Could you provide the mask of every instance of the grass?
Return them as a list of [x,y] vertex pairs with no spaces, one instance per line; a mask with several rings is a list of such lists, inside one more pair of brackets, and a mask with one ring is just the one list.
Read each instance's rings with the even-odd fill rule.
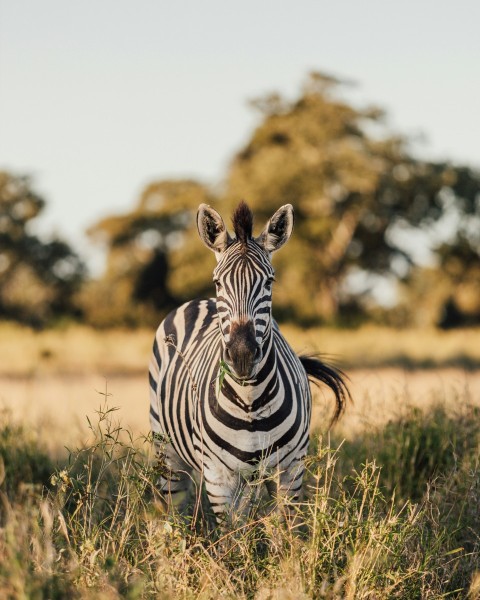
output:
[[11,377],[28,377],[51,374],[72,375],[99,373],[105,375],[120,374],[131,375],[145,372],[145,366],[148,362],[153,342],[154,331],[140,330],[132,331],[119,329],[106,331],[75,325],[62,328],[37,331],[14,324],[0,322],[0,355],[2,359],[0,367],[0,375]]
[[437,368],[458,367],[466,369],[474,369],[480,367],[480,329],[460,329],[444,331],[432,328],[418,329],[395,329],[372,325],[367,325],[355,330],[346,329],[314,328],[303,330],[287,325],[281,329],[295,350],[318,351],[340,362],[346,368],[364,368],[397,367],[409,369],[416,368],[428,369]]
[[[330,435],[326,434],[328,396],[316,397],[312,441],[303,501],[295,507],[296,520],[285,524],[261,512],[221,533],[212,526],[205,503],[200,503],[196,520],[166,515],[154,486],[158,473],[152,461],[150,439],[139,434],[148,430],[148,404],[145,372],[152,341],[152,331],[93,331],[78,326],[37,333],[7,324],[0,325],[0,400],[13,410],[0,410],[0,598],[98,599],[135,598],[239,598],[256,600],[312,598],[381,599],[480,598],[480,380],[474,368],[480,366],[480,331],[399,331],[367,327],[356,331],[283,329],[292,345],[300,351],[317,350],[339,358],[352,377],[355,403]],[[84,415],[98,409],[86,428]],[[118,411],[107,407],[111,391]],[[376,370],[352,371],[349,367],[372,367]],[[428,371],[409,370],[416,366],[429,367]]]
[[304,501],[295,507],[296,521],[280,522],[277,516],[258,513],[250,520],[234,523],[229,531],[217,531],[201,513],[195,521],[165,515],[154,485],[158,472],[151,460],[149,438],[135,437],[118,424],[118,413],[104,404],[90,424],[91,443],[73,451],[55,465],[41,441],[4,413],[0,438],[4,478],[0,486],[0,596],[7,598],[241,598],[254,600],[312,598],[348,599],[379,598],[480,598],[480,416],[477,408],[464,398],[457,408],[449,408],[440,402],[423,414],[413,407],[405,408],[401,417],[384,427],[371,426],[349,441],[315,436],[307,463]]
[[[153,331],[144,329],[132,331],[119,329],[98,331],[87,327],[73,326],[38,332],[9,323],[0,323],[0,376],[17,377],[28,377],[49,374],[74,375],[89,373],[100,373],[107,376],[119,374],[130,375],[144,373],[153,342]],[[473,369],[480,367],[480,329],[470,329],[443,331],[432,329],[395,330],[384,327],[366,326],[356,330],[345,330],[322,328],[303,330],[286,324],[281,329],[293,347],[299,351],[317,351],[340,362],[346,368],[374,368],[392,366],[404,368],[428,368],[455,367]]]

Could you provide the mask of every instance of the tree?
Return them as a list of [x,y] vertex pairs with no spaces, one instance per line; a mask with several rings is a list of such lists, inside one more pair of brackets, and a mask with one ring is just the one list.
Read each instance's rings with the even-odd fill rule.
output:
[[31,223],[40,214],[46,202],[32,190],[29,178],[0,172],[0,315],[37,326],[45,324],[58,316],[75,314],[73,296],[83,279],[85,272],[83,263],[66,242],[56,238],[46,242],[29,232]]
[[[412,232],[421,234],[445,269],[466,257],[462,244],[467,241],[472,265],[478,258],[478,240],[473,233],[472,218],[478,226],[480,175],[465,167],[419,160],[410,153],[408,140],[388,131],[382,111],[375,107],[359,109],[340,99],[340,80],[315,72],[307,80],[297,99],[291,100],[272,94],[251,103],[260,114],[260,122],[245,145],[234,157],[227,172],[221,192],[215,195],[202,184],[192,181],[158,181],[148,186],[131,214],[107,218],[91,229],[91,234],[105,241],[109,253],[107,272],[91,302],[97,315],[104,299],[104,322],[112,319],[113,307],[117,306],[119,319],[154,320],[176,303],[211,292],[212,262],[204,255],[195,230],[195,214],[200,202],[213,203],[225,216],[243,198],[253,209],[260,227],[281,204],[292,203],[295,209],[295,232],[286,251],[275,256],[274,263],[282,283],[275,292],[276,317],[294,319],[298,322],[333,321],[348,314],[362,314],[369,308],[369,283],[379,276],[402,282],[411,289],[419,272]],[[455,235],[447,240],[441,238],[439,226],[451,217],[453,209],[457,215],[458,226]],[[438,316],[449,301],[443,285],[432,289],[438,296]],[[474,289],[470,284],[476,276],[476,268],[465,269],[463,288]],[[364,282],[361,290],[351,285],[355,278]]]
[[429,268],[415,268],[405,282],[404,301],[417,307],[412,320],[417,324],[435,324],[445,328],[480,324],[480,194],[478,188],[478,174],[467,168],[458,169],[455,174],[455,180],[450,187],[442,191],[442,219],[445,225],[449,225],[450,233],[441,242],[434,246],[435,264]]
[[480,176],[468,169],[447,164],[419,161],[409,154],[407,139],[387,133],[383,122],[383,112],[377,108],[357,109],[338,99],[339,80],[315,72],[309,78],[299,98],[290,102],[275,93],[252,103],[261,114],[262,120],[245,146],[234,158],[227,177],[226,194],[231,205],[243,197],[252,205],[256,213],[265,218],[280,204],[291,203],[295,206],[296,228],[288,253],[278,257],[277,266],[287,284],[276,296],[276,302],[286,313],[305,320],[334,319],[341,308],[355,300],[348,286],[349,277],[359,271],[369,274],[393,274],[398,278],[407,278],[414,263],[414,248],[398,243],[395,233],[401,228],[411,227],[426,231],[446,214],[445,196],[450,195],[466,214],[479,213],[477,198],[480,188]]
[[147,186],[134,209],[130,213],[112,216],[102,220],[89,229],[89,234],[93,240],[103,244],[107,250],[107,267],[103,277],[85,288],[82,302],[91,323],[103,326],[122,324],[135,325],[147,322],[155,325],[161,315],[180,303],[196,295],[203,296],[210,287],[211,282],[196,231],[195,214],[199,204],[203,202],[213,203],[213,195],[200,183],[189,180],[167,180],[154,182]]

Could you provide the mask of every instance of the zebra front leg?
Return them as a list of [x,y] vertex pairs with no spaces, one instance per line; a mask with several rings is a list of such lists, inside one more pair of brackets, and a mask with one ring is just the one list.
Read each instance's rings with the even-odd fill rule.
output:
[[190,500],[192,476],[189,471],[171,470],[167,475],[162,474],[159,479],[157,485],[168,512],[177,512],[183,515]]
[[274,502],[273,510],[278,514],[281,519],[290,522],[294,522],[296,514],[295,503],[299,500],[301,495],[303,478],[305,470],[303,459],[295,461],[283,470],[277,469],[266,482],[266,486],[270,496]]
[[245,510],[242,493],[245,486],[245,480],[239,474],[219,472],[217,469],[204,469],[204,475],[205,487],[210,504],[214,513],[217,524],[224,527],[232,524],[238,516],[244,514]]
[[155,453],[157,461],[157,467],[160,473],[157,482],[157,488],[168,512],[176,511],[183,514],[188,503],[192,484],[192,474],[191,469],[176,453],[171,444],[163,441],[155,441]]

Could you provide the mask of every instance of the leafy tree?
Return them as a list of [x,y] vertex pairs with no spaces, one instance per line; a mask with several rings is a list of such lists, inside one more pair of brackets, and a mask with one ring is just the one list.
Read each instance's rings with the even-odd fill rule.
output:
[[318,318],[333,319],[341,308],[355,300],[348,285],[349,277],[358,272],[384,275],[393,273],[397,278],[407,278],[414,263],[415,247],[401,242],[396,234],[400,229],[413,228],[428,232],[448,211],[446,196],[469,218],[479,214],[478,198],[480,177],[471,170],[446,164],[420,161],[409,154],[407,139],[387,134],[382,123],[383,113],[378,108],[357,109],[337,98],[338,80],[315,72],[309,78],[299,98],[290,102],[276,94],[253,102],[263,118],[246,145],[234,158],[227,177],[227,197],[232,205],[240,198],[246,198],[258,214],[266,218],[278,205],[290,202],[296,207],[296,231],[290,243],[289,252],[278,256],[278,267],[287,283],[275,298],[286,313],[307,320]]
[[42,325],[54,318],[63,315],[71,315],[75,312],[73,296],[84,276],[84,265],[67,243],[59,239],[47,241],[42,240],[30,232],[31,222],[42,212],[46,202],[33,191],[28,177],[15,176],[5,172],[0,172],[0,316],[17,320],[37,326]]
[[477,187],[471,184],[478,176],[468,169],[458,169],[455,184],[443,193],[444,222],[449,224],[452,230],[449,237],[434,247],[436,261],[434,266],[429,268],[415,268],[405,282],[404,302],[416,307],[412,319],[415,324],[436,324],[446,328],[480,323],[480,194]]
[[107,262],[106,271],[102,279],[87,286],[82,294],[84,306],[90,322],[102,326],[121,324],[134,325],[147,322],[156,324],[159,315],[166,312],[178,303],[197,295],[204,295],[209,288],[210,281],[201,244],[196,233],[195,216],[199,204],[203,202],[213,203],[212,195],[203,184],[189,180],[156,181],[147,186],[133,211],[123,215],[112,216],[102,220],[90,228],[89,233],[92,239],[105,245],[107,249]]
[[[245,146],[235,155],[227,171],[221,192],[216,195],[195,181],[158,181],[148,186],[132,213],[105,219],[91,229],[92,236],[102,239],[109,249],[106,277],[96,285],[97,295],[90,290],[90,314],[97,314],[97,322],[157,320],[159,313],[184,300],[210,293],[212,264],[201,248],[195,229],[195,213],[200,202],[215,204],[225,216],[243,198],[254,210],[260,227],[282,203],[294,204],[297,224],[287,252],[275,256],[275,265],[282,283],[275,292],[276,317],[293,318],[298,322],[331,321],[343,315],[364,313],[369,307],[369,283],[379,276],[401,281],[411,290],[423,272],[415,263],[416,250],[411,233],[420,232],[436,254],[442,273],[461,268],[461,289],[477,290],[480,175],[469,168],[420,160],[411,155],[407,139],[388,132],[382,111],[375,107],[359,109],[340,99],[340,80],[316,72],[309,77],[297,99],[288,100],[275,93],[252,102],[261,119]],[[452,300],[444,290],[458,281],[458,274],[432,288],[438,321],[450,301],[461,311],[466,307],[466,292]],[[458,227],[451,239],[443,239],[439,232],[454,213]],[[361,292],[351,282],[360,280],[364,282]],[[429,298],[424,289],[421,297]]]

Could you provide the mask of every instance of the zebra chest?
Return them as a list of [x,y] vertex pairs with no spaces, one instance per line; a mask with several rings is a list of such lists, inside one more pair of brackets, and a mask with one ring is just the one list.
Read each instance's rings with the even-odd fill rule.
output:
[[219,446],[216,453],[221,463],[227,466],[233,472],[241,472],[245,473],[257,471],[261,463],[265,466],[275,465],[277,462],[276,451],[272,450],[278,437],[272,432],[256,431],[248,431],[247,429],[234,432],[230,439],[225,440],[227,443],[225,447]]
[[213,462],[218,462],[224,465],[233,472],[242,472],[255,471],[261,463],[267,466],[277,465],[278,460],[278,451],[282,454],[288,447],[279,445],[279,441],[292,426],[288,419],[279,422],[277,418],[273,421],[246,413],[242,414],[242,418],[221,411],[216,413],[204,414],[205,420],[200,427],[203,431],[205,445],[209,447],[209,455]]

